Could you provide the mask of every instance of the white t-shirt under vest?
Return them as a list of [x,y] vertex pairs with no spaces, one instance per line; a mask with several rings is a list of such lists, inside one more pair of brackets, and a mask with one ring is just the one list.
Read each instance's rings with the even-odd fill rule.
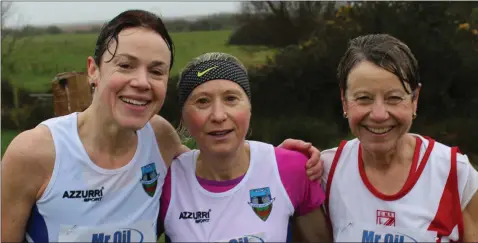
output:
[[209,192],[200,185],[196,177],[196,160],[199,153],[196,149],[179,156],[171,165],[171,197],[169,207],[165,217],[165,233],[172,242],[234,242],[238,243],[255,242],[285,242],[287,237],[287,229],[290,217],[294,214],[294,208],[280,178],[274,149],[272,145],[254,141],[248,141],[250,148],[250,163],[249,168],[241,182],[229,191],[218,193]]
[[478,173],[471,165],[466,156],[457,153],[457,148],[451,148],[428,138],[415,135],[417,140],[417,145],[409,177],[401,191],[394,195],[385,195],[376,190],[368,180],[361,159],[360,143],[358,139],[342,142],[338,148],[324,151],[321,157],[325,162],[325,171],[323,181],[327,195],[326,204],[329,218],[331,222],[335,241],[340,242],[445,242],[462,240],[463,226],[462,211],[476,192],[478,188]]
[[43,194],[33,207],[27,226],[25,239],[30,242],[155,242],[157,238],[157,218],[162,187],[167,170],[164,162],[160,154],[153,129],[149,123],[143,128],[137,131],[138,139],[138,145],[133,158],[127,165],[117,169],[103,169],[91,161],[79,138],[77,127],[77,112],[64,116],[50,119],[41,123],[48,127],[53,137],[56,156],[52,176]]

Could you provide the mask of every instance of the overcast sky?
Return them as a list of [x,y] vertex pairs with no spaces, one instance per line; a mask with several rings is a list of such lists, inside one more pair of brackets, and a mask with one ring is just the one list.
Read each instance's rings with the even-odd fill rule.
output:
[[140,9],[152,11],[166,18],[173,17],[194,16],[212,14],[222,12],[236,12],[239,8],[239,2],[199,2],[195,1],[185,2],[112,2],[98,2],[94,1],[86,2],[61,2],[14,2],[10,12],[12,13],[5,22],[7,26],[11,26],[38,25],[42,26],[52,24],[83,23],[93,21],[104,21],[112,18],[121,12],[128,9]]

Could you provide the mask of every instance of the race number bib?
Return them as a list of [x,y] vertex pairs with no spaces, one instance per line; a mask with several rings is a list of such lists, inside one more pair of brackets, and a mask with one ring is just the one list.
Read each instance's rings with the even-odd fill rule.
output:
[[436,232],[426,231],[422,231],[414,229],[407,229],[396,227],[389,227],[377,225],[373,225],[358,223],[350,223],[345,227],[337,231],[335,242],[351,242],[374,243],[382,242],[389,243],[419,242],[436,242],[437,236]]
[[239,243],[258,242],[266,242],[265,239],[265,234],[264,232],[260,232],[260,233],[249,234],[238,237],[233,237],[229,239],[213,241],[215,243]]
[[141,222],[125,226],[104,225],[92,227],[80,226],[69,226],[63,225],[60,227],[59,238],[59,242],[86,242],[109,243],[119,243],[142,242],[156,242],[157,240],[154,222]]

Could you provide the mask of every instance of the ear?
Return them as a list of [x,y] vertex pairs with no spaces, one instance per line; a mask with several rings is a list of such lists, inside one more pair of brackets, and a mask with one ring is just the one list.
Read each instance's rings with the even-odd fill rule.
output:
[[94,60],[93,57],[89,56],[87,60],[87,70],[89,79],[89,83],[90,87],[93,83],[97,86],[98,86],[99,76],[100,76],[99,69]]
[[420,82],[418,86],[413,93],[413,97],[412,95],[413,100],[412,100],[414,108],[414,113],[416,113],[417,112],[418,102],[419,95],[422,85]]
[[347,110],[347,105],[346,101],[345,94],[344,90],[341,87],[340,90],[341,102],[342,104],[343,112],[346,112]]

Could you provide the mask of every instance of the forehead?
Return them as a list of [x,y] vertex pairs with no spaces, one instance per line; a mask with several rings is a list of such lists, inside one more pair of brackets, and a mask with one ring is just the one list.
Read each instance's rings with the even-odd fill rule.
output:
[[368,61],[363,61],[355,66],[350,72],[347,79],[347,89],[350,91],[366,90],[367,91],[382,91],[386,92],[390,90],[397,90],[405,91],[401,82],[399,78],[394,74]]
[[[121,31],[118,35],[118,43],[112,41],[109,47],[110,51],[114,53],[115,48],[117,48],[116,55],[121,54],[127,54],[136,57],[137,59],[149,62],[156,61],[160,61],[169,65],[170,61],[170,51],[165,41],[159,34],[152,30],[143,28],[129,28]],[[111,57],[111,55],[107,50],[104,54],[108,61]]]
[[245,94],[244,90],[240,87],[240,85],[234,82],[233,81],[220,79],[221,80],[212,80],[201,84],[194,89],[191,93],[191,95],[193,95],[201,93],[213,94],[226,92],[227,91],[240,92]]

